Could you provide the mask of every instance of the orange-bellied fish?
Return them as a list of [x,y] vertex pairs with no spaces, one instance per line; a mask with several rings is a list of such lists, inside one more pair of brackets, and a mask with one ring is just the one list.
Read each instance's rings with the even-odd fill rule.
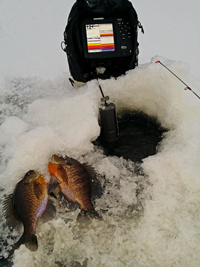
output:
[[62,193],[66,199],[72,202],[77,203],[81,206],[81,211],[78,216],[77,219],[78,222],[85,222],[92,218],[99,219],[97,220],[102,220],[102,218],[95,210],[91,201],[91,192],[92,182],[94,182],[95,177],[95,173],[94,169],[90,166],[86,164],[82,164],[78,161],[74,159],[67,156],[63,157],[57,156],[58,155],[53,155],[48,165],[49,172],[53,181],[58,182],[59,180],[59,187]]
[[18,182],[13,193],[14,194],[9,195],[4,202],[4,214],[6,218],[7,224],[13,228],[18,229],[22,222],[23,223],[24,229],[23,235],[21,237],[15,245],[13,251],[23,244],[32,251],[36,251],[38,248],[38,243],[36,233],[36,229],[37,223],[39,218],[43,215],[45,220],[52,218],[55,214],[55,207],[49,199],[48,194],[48,185],[43,176],[39,173],[33,170],[28,171],[22,180]]

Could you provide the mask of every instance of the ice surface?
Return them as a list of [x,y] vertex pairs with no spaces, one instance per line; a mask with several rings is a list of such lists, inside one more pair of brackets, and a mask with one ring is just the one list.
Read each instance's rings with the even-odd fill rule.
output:
[[[143,160],[143,164],[138,164],[113,156],[105,156],[102,149],[94,146],[91,142],[96,139],[100,132],[98,121],[98,110],[101,95],[96,81],[89,82],[87,86],[77,89],[71,88],[65,74],[52,81],[48,81],[36,79],[20,78],[17,84],[12,79],[8,80],[1,93],[3,98],[8,100],[8,114],[4,108],[5,103],[1,101],[1,115],[2,123],[0,127],[1,179],[1,196],[0,209],[5,195],[12,192],[19,179],[30,169],[36,169],[42,172],[48,181],[49,177],[47,169],[48,161],[53,153],[66,154],[75,158],[82,162],[87,162],[95,168],[99,179],[104,189],[102,197],[95,200],[95,208],[104,218],[103,222],[93,221],[90,225],[79,226],[76,221],[79,210],[72,212],[67,212],[61,204],[56,202],[57,212],[56,218],[49,222],[44,224],[40,222],[37,229],[39,248],[37,252],[32,253],[23,246],[15,252],[13,266],[107,266],[151,266],[199,266],[200,204],[200,167],[199,163],[200,153],[199,125],[200,117],[200,107],[198,98],[188,90],[184,91],[184,86],[178,81],[159,64],[154,63],[159,59],[186,82],[190,84],[189,68],[187,63],[170,60],[156,56],[149,63],[141,65],[134,70],[129,71],[126,76],[100,82],[105,94],[110,96],[112,102],[116,103],[118,115],[122,116],[124,112],[128,110],[136,112],[141,111],[156,118],[163,127],[169,129],[158,148],[158,153]],[[5,225],[5,219],[1,217],[1,236],[3,244],[1,255],[6,258],[11,247],[20,236],[20,232],[11,233]],[[200,93],[200,86],[195,88],[196,92]],[[193,81],[197,86],[199,81]]]
[[[139,34],[140,51],[138,68],[115,80],[100,81],[105,94],[110,96],[112,102],[116,103],[118,115],[122,116],[127,110],[144,112],[156,118],[163,127],[169,129],[158,148],[158,153],[143,160],[143,164],[135,164],[131,161],[115,157],[106,157],[101,149],[90,143],[99,135],[98,112],[101,97],[96,80],[77,90],[72,88],[68,80],[70,76],[67,70],[66,56],[60,48],[60,43],[63,39],[63,33],[70,8],[75,1],[57,1],[47,0],[30,2],[25,0],[1,0],[0,5],[0,143],[0,211],[5,195],[12,192],[16,184],[29,169],[36,169],[42,172],[48,181],[50,177],[46,168],[52,153],[68,154],[83,162],[89,162],[96,170],[104,191],[102,197],[95,201],[95,208],[105,219],[101,222],[95,221],[84,227],[76,223],[77,212],[66,212],[63,206],[55,201],[58,216],[53,220],[44,224],[40,222],[37,229],[39,248],[34,254],[23,246],[15,252],[13,263],[14,267],[59,266],[77,267],[84,266],[125,267],[129,266],[146,267],[199,267],[200,257],[200,193],[200,137],[200,101],[190,90],[183,91],[184,86],[159,64],[155,64],[155,60],[161,60],[200,95],[199,62],[199,16],[200,4],[197,0],[189,1],[134,1],[133,4],[145,29],[145,35]],[[16,231],[12,232],[5,226],[5,219],[1,215],[0,224],[0,233],[1,239],[0,257],[7,258],[11,248],[22,233]],[[155,56],[150,63],[150,58],[157,54],[165,57]]]

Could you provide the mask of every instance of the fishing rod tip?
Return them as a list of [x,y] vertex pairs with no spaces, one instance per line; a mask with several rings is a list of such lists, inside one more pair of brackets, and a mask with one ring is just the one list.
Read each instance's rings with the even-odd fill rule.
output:
[[161,63],[161,61],[157,60],[159,61],[154,62],[157,63]]
[[183,89],[185,90],[191,90],[192,92],[192,89],[188,86]]

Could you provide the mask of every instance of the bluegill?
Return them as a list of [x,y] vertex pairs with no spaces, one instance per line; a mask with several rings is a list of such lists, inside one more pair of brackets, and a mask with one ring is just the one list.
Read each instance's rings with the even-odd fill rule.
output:
[[84,222],[89,221],[90,218],[94,218],[102,221],[102,217],[95,210],[93,205],[91,201],[91,190],[92,184],[96,178],[95,172],[93,168],[86,164],[82,164],[78,161],[74,159],[67,156],[63,157],[57,156],[58,155],[53,155],[48,165],[49,172],[54,182],[59,182],[58,186],[60,190],[66,199],[72,202],[79,204],[81,208],[81,212],[79,214],[77,218],[78,222]]
[[14,190],[13,194],[8,195],[4,203],[4,214],[6,218],[7,224],[14,229],[19,229],[22,223],[24,227],[23,234],[14,247],[15,250],[22,244],[23,244],[32,251],[36,251],[38,248],[38,242],[36,234],[36,228],[39,218],[43,215],[45,220],[48,220],[55,216],[55,208],[53,204],[49,199],[48,190],[48,185],[44,177],[39,173],[33,170],[28,171],[22,180],[18,182]]

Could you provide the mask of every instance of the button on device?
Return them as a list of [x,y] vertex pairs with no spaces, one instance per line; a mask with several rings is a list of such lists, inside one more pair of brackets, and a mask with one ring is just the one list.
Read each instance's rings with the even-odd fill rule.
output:
[[123,56],[127,56],[131,54],[132,54],[132,50],[131,35],[131,29],[130,24],[127,20],[126,18],[119,18],[118,20],[117,18],[118,31],[121,38],[121,52]]

